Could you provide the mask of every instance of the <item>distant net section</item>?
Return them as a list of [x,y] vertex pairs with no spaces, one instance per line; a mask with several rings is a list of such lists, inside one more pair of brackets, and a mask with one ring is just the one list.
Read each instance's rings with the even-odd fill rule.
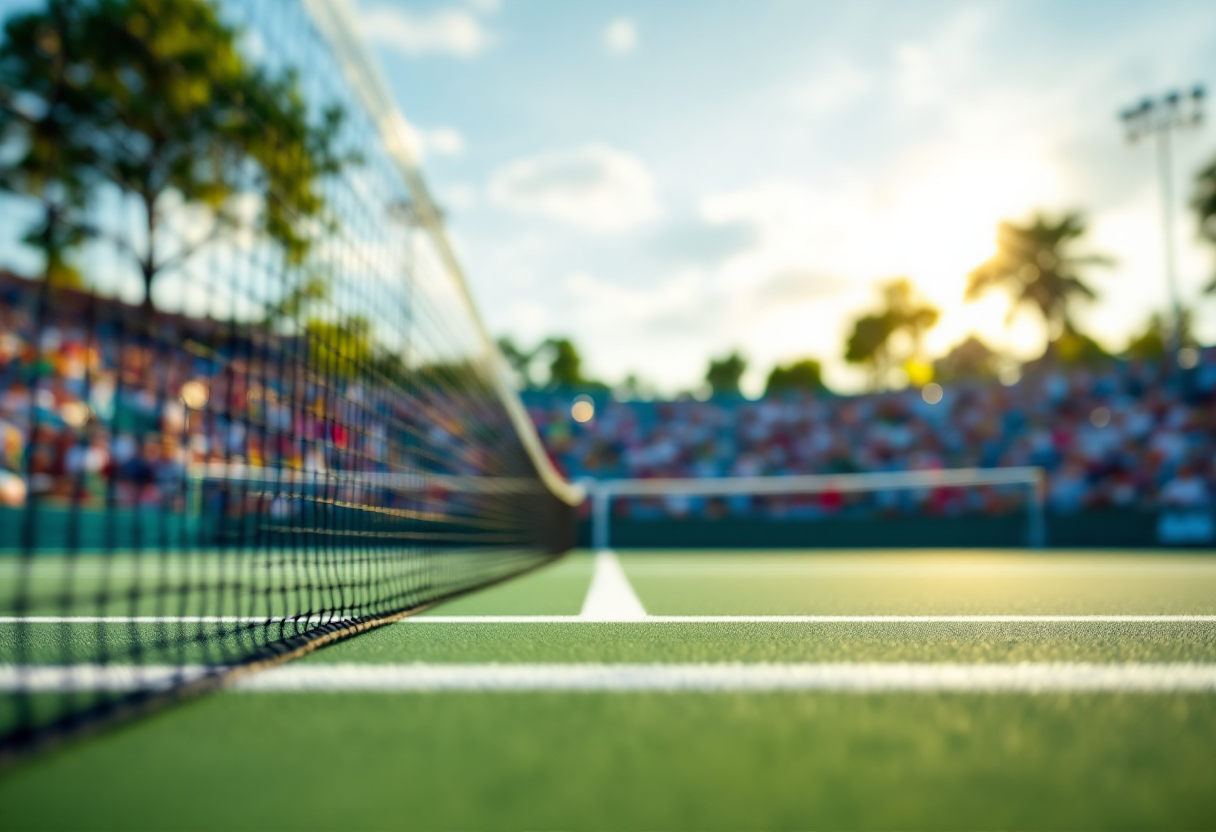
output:
[[591,543],[596,550],[618,545],[757,548],[768,546],[834,547],[999,546],[1045,547],[1047,534],[1045,513],[1046,479],[1041,467],[939,469],[814,475],[587,480],[591,501]]
[[179,0],[58,1],[8,16],[0,53],[0,566],[0,751],[8,754],[315,647],[545,563],[571,546],[580,493],[553,470],[483,328],[411,151],[409,132],[338,0]]

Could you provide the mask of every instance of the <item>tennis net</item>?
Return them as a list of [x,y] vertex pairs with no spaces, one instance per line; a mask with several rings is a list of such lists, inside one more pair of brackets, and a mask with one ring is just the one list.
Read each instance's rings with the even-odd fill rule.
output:
[[1026,546],[1044,548],[1047,538],[1045,472],[1037,467],[905,470],[834,474],[700,478],[607,479],[587,482],[591,498],[591,545],[598,550],[613,546],[752,547],[989,547]]
[[7,18],[0,46],[0,545],[0,748],[6,756],[282,660],[547,562],[572,545],[579,492],[553,470],[484,330],[417,165],[416,144],[340,0],[49,0]]

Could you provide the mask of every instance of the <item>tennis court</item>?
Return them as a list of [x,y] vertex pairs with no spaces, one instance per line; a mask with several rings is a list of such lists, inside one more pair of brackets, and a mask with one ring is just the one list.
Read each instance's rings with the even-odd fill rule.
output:
[[[0,830],[412,830],[1191,829],[1216,827],[1216,563],[1208,552],[1050,549],[1044,546],[1211,546],[1216,353],[1170,340],[1156,317],[1118,360],[1094,342],[1093,366],[1067,311],[1087,285],[1069,271],[1107,258],[1070,253],[1084,226],[1079,213],[1025,227],[1000,220],[997,253],[969,273],[967,296],[1016,278],[1011,304],[1038,303],[1049,340],[1042,358],[995,352],[971,335],[938,359],[919,351],[940,313],[905,279],[874,278],[888,309],[860,311],[844,351],[866,393],[825,388],[807,329],[845,333],[845,310],[813,286],[820,274],[861,286],[861,273],[802,267],[803,220],[791,214],[797,244],[766,251],[770,208],[719,211],[742,181],[679,197],[630,155],[587,134],[583,151],[518,144],[497,127],[469,145],[477,175],[443,179],[438,202],[421,165],[463,153],[464,139],[435,106],[457,74],[386,73],[379,61],[415,12],[336,0],[0,0],[0,621]],[[573,342],[607,323],[614,344],[642,339],[667,314],[615,283],[586,325],[577,294],[617,269],[605,254],[648,251],[651,237],[583,238],[667,217],[715,240],[746,232],[720,267],[754,257],[765,273],[744,281],[690,258],[671,307],[702,317],[693,295],[775,333],[757,309],[802,310],[796,344],[776,350],[761,399],[743,396],[744,356],[708,357],[705,382],[596,381]],[[446,221],[484,203],[495,234],[518,252],[477,261],[487,323]],[[565,240],[596,266],[535,297],[529,251],[534,234]],[[497,2],[426,9],[422,29],[507,49],[511,38],[479,33]],[[475,83],[477,109],[522,125],[538,114]],[[645,347],[646,371],[711,345],[695,340]],[[552,301],[554,329],[532,348],[512,341]],[[901,245],[877,224],[855,218],[871,249]],[[756,205],[801,204],[763,186]],[[1131,354],[1151,334],[1161,346],[1156,360]],[[424,118],[409,122],[398,106],[403,93]]]
[[1216,563],[1201,555],[1085,552],[635,552],[597,556],[582,551],[521,577],[233,683],[232,687],[40,757],[10,772],[0,789],[0,825],[25,829],[561,829],[1206,828],[1216,819],[1211,750],[1216,734]]

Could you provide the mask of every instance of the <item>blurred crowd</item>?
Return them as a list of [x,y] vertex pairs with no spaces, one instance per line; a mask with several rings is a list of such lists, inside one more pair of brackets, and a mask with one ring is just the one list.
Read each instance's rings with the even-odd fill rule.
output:
[[[484,396],[464,395],[460,383],[416,384],[410,395],[385,395],[373,384],[304,369],[300,343],[253,328],[221,330],[219,324],[160,313],[153,336],[139,330],[137,309],[64,293],[39,313],[27,281],[0,279],[0,505],[21,505],[32,491],[46,500],[95,504],[181,506],[186,469],[207,463],[224,469],[270,467],[315,472],[382,472],[412,468],[477,476],[495,470],[487,448],[505,440]],[[575,402],[570,392],[526,392],[525,403],[556,466],[569,478],[710,477],[925,470],[966,467],[1042,466],[1048,473],[1047,505],[1060,513],[1105,509],[1211,508],[1216,494],[1216,349],[1208,348],[1184,372],[1171,362],[1110,362],[1098,368],[1033,366],[1019,383],[973,382],[947,386],[938,402],[914,389],[844,398],[825,394],[761,400],[728,399],[622,402],[603,394]],[[908,513],[1008,512],[1023,504],[1026,488],[993,487],[854,495],[829,493],[786,497],[633,500],[620,508],[637,516],[716,516],[760,511],[769,516],[812,517],[864,509]]]
[[0,272],[0,505],[21,506],[32,492],[50,504],[74,503],[88,507],[142,505],[181,509],[189,468],[239,478],[252,469],[269,468],[309,472],[390,472],[409,467],[442,473],[477,474],[487,467],[486,451],[466,440],[469,429],[494,437],[498,412],[489,413],[484,398],[445,390],[442,396],[419,380],[407,396],[366,380],[318,370],[326,359],[299,339],[267,335],[264,326],[226,327],[216,322],[158,313],[149,329],[146,314],[134,307],[62,290],[40,308],[30,282]]
[[[1212,506],[1216,488],[1216,349],[1200,350],[1196,367],[1182,372],[1170,362],[1112,362],[1099,369],[1031,367],[1019,383],[976,382],[947,386],[938,402],[916,389],[851,397],[823,395],[788,399],[628,402],[597,396],[592,417],[572,410],[570,394],[528,393],[525,401],[557,466],[570,478],[708,477],[898,471],[969,467],[1042,466],[1046,471],[1049,509],[1063,514],[1090,509],[1202,508]],[[713,515],[759,511],[778,516],[822,516],[862,507],[904,513],[1006,512],[1015,509],[1026,497],[1026,488],[994,487],[864,495],[832,494],[758,499],[674,498],[631,501],[618,510],[636,515]]]

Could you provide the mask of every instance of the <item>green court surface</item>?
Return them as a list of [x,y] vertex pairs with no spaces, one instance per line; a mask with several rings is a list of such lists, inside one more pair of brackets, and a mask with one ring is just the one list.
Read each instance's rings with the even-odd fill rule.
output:
[[[0,828],[7,830],[385,830],[1208,829],[1216,825],[1216,692],[719,691],[231,691],[204,697],[23,763],[0,780]],[[622,553],[619,562],[646,611],[660,620],[578,620],[594,571],[593,557],[579,553],[532,574],[314,653],[291,667],[325,669],[431,666],[782,664],[1129,665],[1141,663],[1216,665],[1216,557],[1154,553],[1000,553]],[[748,616],[743,620],[677,620],[682,616]],[[828,617],[804,620],[763,620],[769,616]]]

